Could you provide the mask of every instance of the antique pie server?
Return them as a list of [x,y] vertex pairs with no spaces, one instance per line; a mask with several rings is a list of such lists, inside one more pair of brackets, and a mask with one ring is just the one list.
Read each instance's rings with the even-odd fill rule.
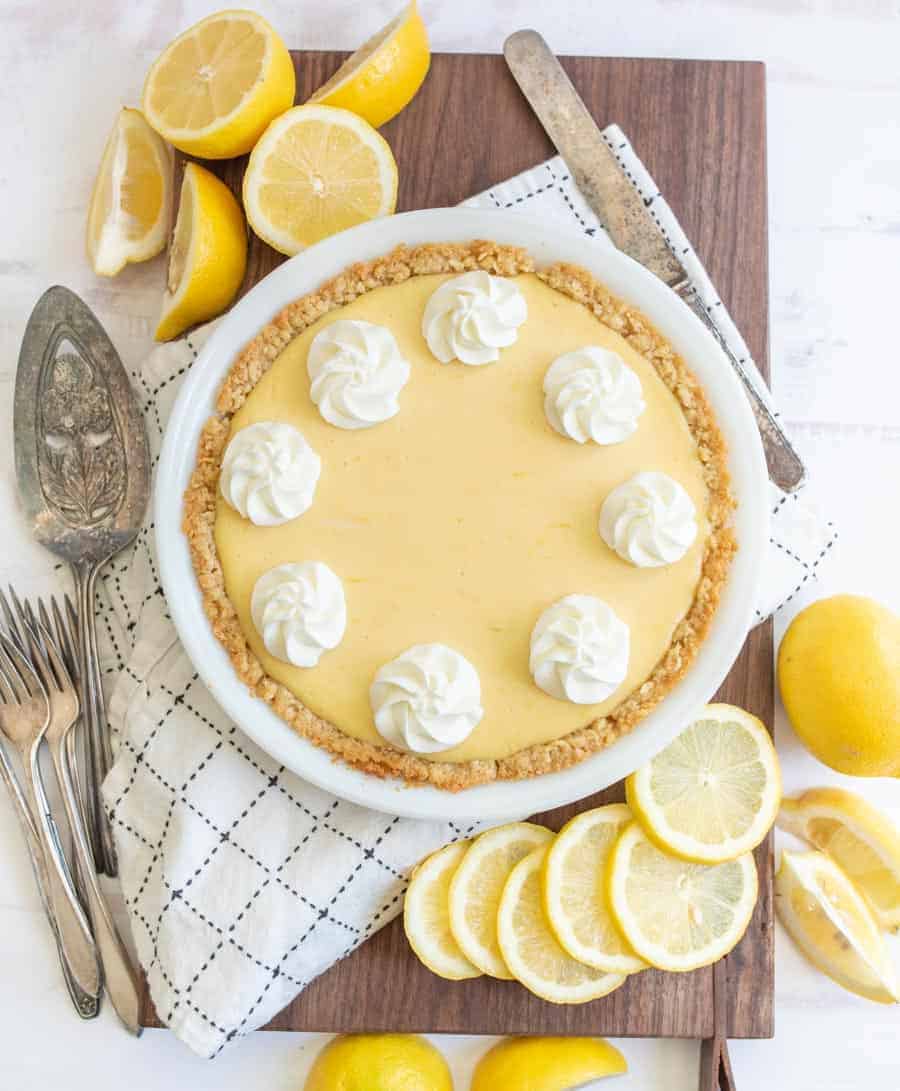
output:
[[803,463],[739,360],[735,357],[697,294],[683,266],[670,249],[663,234],[645,206],[643,200],[620,169],[590,113],[543,37],[534,30],[521,30],[509,36],[504,44],[504,57],[518,85],[568,167],[576,185],[605,228],[615,246],[657,276],[682,298],[713,334],[745,388],[759,428],[771,481],[786,492],[795,491],[806,481]]
[[99,671],[94,603],[96,575],[105,562],[133,540],[142,523],[150,491],[150,457],[143,420],[121,361],[107,334],[89,308],[71,290],[55,285],[40,298],[29,319],[19,355],[14,404],[15,459],[20,498],[36,539],[71,565],[77,597],[81,702],[87,759],[83,770],[84,804],[98,869],[115,876],[116,864],[111,831],[100,801],[99,789],[112,760]]

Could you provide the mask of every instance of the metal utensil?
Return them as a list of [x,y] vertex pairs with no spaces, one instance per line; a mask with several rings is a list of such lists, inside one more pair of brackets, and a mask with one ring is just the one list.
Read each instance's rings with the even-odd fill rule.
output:
[[0,633],[0,732],[18,753],[24,770],[25,797],[32,814],[46,867],[48,901],[51,908],[60,942],[65,950],[72,975],[82,991],[90,997],[99,997],[101,989],[101,974],[96,948],[63,854],[57,828],[50,813],[39,764],[39,752],[49,721],[49,704],[40,682],[14,642],[4,633]]
[[617,247],[659,277],[682,298],[712,333],[744,386],[761,435],[770,479],[787,493],[795,490],[805,482],[806,473],[801,459],[754,384],[740,360],[733,354],[692,284],[685,269],[669,247],[667,241],[639,195],[619,167],[585,105],[544,38],[534,30],[521,30],[509,36],[504,43],[504,56],[517,83],[571,172],[572,178]]
[[[69,760],[68,739],[78,719],[79,705],[77,691],[47,625],[36,619],[28,604],[25,608],[15,600],[20,623],[28,646],[29,658],[47,694],[50,708],[49,724],[45,734],[73,838],[76,860],[80,872],[93,934],[101,960],[106,991],[122,1023],[136,1037],[142,1033],[139,1018],[140,986],[128,953],[117,931],[99,883],[85,829]],[[48,617],[46,609],[39,603],[38,616]]]
[[100,870],[115,875],[115,853],[110,829],[99,799],[99,788],[112,761],[99,671],[94,601],[96,575],[107,560],[130,543],[140,528],[150,492],[150,459],[143,419],[117,352],[94,314],[73,292],[56,285],[40,298],[30,317],[20,351],[16,381],[14,419],[16,469],[21,500],[36,539],[70,564],[75,582],[78,613],[78,658],[87,758],[84,771],[84,799],[89,811],[88,830],[95,831],[94,856]]

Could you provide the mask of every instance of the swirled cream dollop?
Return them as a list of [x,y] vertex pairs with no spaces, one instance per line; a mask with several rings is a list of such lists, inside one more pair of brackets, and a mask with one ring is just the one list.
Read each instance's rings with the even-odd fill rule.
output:
[[695,505],[688,493],[678,482],[664,472],[640,472],[611,491],[602,505],[599,522],[599,532],[605,543],[623,559],[638,567],[657,567],[674,563],[681,559],[692,545],[698,533]]
[[386,741],[398,748],[415,753],[434,753],[455,747],[464,741],[483,718],[480,679],[475,668],[461,653],[443,643],[414,645],[379,669],[370,688],[370,700],[377,730]]
[[312,504],[321,469],[320,458],[297,429],[284,422],[264,421],[247,426],[233,435],[225,450],[220,477],[220,490],[227,503],[256,526],[276,526],[291,520],[305,512]]
[[275,657],[299,667],[314,667],[324,652],[334,648],[342,641],[346,628],[346,603],[341,579],[323,562],[283,563],[265,573],[256,581],[251,598],[251,616],[268,652]]
[[311,382],[310,395],[323,418],[331,424],[344,429],[368,428],[391,418],[399,411],[399,394],[409,379],[410,366],[403,356],[393,334],[385,327],[364,321],[343,319],[333,322],[318,333],[311,343],[307,359],[307,370]]
[[430,297],[423,313],[422,333],[432,354],[442,363],[449,363],[455,359],[467,365],[484,365],[498,360],[501,348],[512,345],[517,339],[518,329],[527,319],[527,304],[519,287],[511,280],[476,270],[452,278],[444,282]]
[[630,650],[630,630],[607,603],[592,595],[572,594],[561,599],[542,613],[532,632],[530,652],[530,670],[537,685],[552,697],[578,704],[595,704],[604,701],[621,685],[627,674]]
[[602,446],[624,442],[637,428],[639,419],[645,408],[640,380],[637,375],[617,353],[599,346],[586,346],[566,353],[556,358],[547,371],[543,383],[545,413],[550,424],[557,432],[582,444],[590,440]]

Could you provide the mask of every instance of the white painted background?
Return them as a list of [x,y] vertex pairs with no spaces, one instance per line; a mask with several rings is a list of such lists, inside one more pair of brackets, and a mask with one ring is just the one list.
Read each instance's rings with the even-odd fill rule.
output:
[[[420,0],[435,50],[498,51],[506,34],[525,25],[541,29],[557,52],[765,60],[768,66],[773,371],[779,403],[812,471],[809,492],[841,527],[841,541],[814,585],[791,609],[827,592],[850,590],[872,594],[900,610],[900,352],[896,333],[900,291],[900,0]],[[50,561],[26,537],[14,503],[11,416],[15,361],[28,313],[43,289],[56,281],[74,288],[97,311],[125,360],[136,363],[150,346],[164,273],[161,259],[101,283],[88,269],[82,245],[87,200],[106,135],[119,104],[136,104],[148,65],[175,33],[219,6],[216,1],[0,0],[0,240],[0,577],[33,592],[51,587]],[[124,1036],[108,1010],[97,1024],[83,1025],[70,1012],[10,808],[0,803],[0,1087],[28,1091],[158,1091],[299,1090],[320,1036],[256,1034],[211,1064],[194,1058],[166,1032],[147,1032],[138,1043]],[[733,1043],[732,1054],[740,1091],[895,1091],[900,1085],[900,1014],[843,993],[805,966],[780,931],[777,938],[777,1029],[775,1041]],[[352,49],[396,12],[401,0],[282,0],[255,3],[294,47]],[[622,1087],[679,1091],[696,1088],[698,1049],[692,1042],[622,1042],[632,1070]],[[776,728],[788,791],[839,780],[803,752],[781,718]],[[478,1039],[444,1039],[438,1042],[451,1060],[460,1091],[485,1043]],[[900,818],[900,787],[889,781],[846,782]]]

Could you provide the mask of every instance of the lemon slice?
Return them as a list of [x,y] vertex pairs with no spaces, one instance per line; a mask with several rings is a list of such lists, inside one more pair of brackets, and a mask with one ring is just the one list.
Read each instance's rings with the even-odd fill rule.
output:
[[426,858],[413,872],[404,903],[404,930],[414,952],[423,964],[436,975],[452,980],[459,980],[480,976],[481,971],[468,960],[458,946],[450,930],[448,903],[450,885],[453,875],[467,851],[470,842],[458,842],[446,846]]
[[900,831],[874,807],[861,797],[840,788],[810,789],[798,797],[784,799],[777,820],[779,827],[805,840],[831,857],[866,898],[880,927],[894,931],[900,929]]
[[627,800],[650,839],[666,851],[687,860],[711,864],[733,859],[753,849],[763,840],[775,820],[781,796],[780,770],[776,751],[764,724],[736,706],[712,704],[654,759],[626,780]]
[[871,1000],[883,1003],[896,1003],[900,998],[896,978],[886,950],[883,937],[867,903],[840,868],[822,852],[795,853],[784,850],[780,867],[775,879],[775,904],[779,919],[806,957],[820,970],[846,989]]
[[476,1065],[472,1078],[470,1091],[572,1091],[599,1079],[627,1073],[627,1063],[619,1050],[603,1039],[571,1037],[515,1037],[498,1042],[483,1055]]
[[573,958],[606,972],[629,974],[645,969],[648,965],[634,953],[616,925],[609,908],[605,877],[608,859],[614,844],[624,827],[633,821],[632,811],[623,803],[593,809],[576,816],[565,825],[549,848],[543,874],[543,897],[548,920],[560,944]]
[[560,945],[551,929],[544,911],[541,886],[541,873],[548,849],[543,846],[532,851],[512,869],[501,896],[497,922],[499,946],[506,965],[517,980],[534,994],[552,1003],[565,1004],[583,1003],[606,995],[625,982],[625,975],[607,973],[584,964],[572,958]]
[[430,63],[430,51],[425,27],[414,0],[404,10],[348,58],[328,81],[312,95],[309,101],[347,109],[357,114],[376,127],[380,127],[403,109],[415,95],[427,75]]
[[758,878],[752,853],[717,865],[703,865],[681,860],[661,851],[649,839],[636,821],[625,829],[612,850],[608,874],[610,904],[615,920],[633,949],[652,966],[669,971],[688,971],[717,961],[738,943],[749,924],[757,898]]
[[244,177],[243,198],[248,220],[258,236],[282,253],[293,255],[321,239],[362,222],[394,212],[398,185],[396,164],[387,142],[368,123],[349,111],[315,104],[293,108],[271,124],[254,149]]
[[230,158],[250,151],[269,123],[293,104],[295,92],[295,75],[291,57],[282,40],[265,19],[250,10],[226,10],[207,17],[178,36],[152,65],[144,84],[142,105],[149,124],[166,140],[188,154],[208,159]]
[[171,206],[172,158],[170,149],[148,124],[139,110],[122,108],[106,144],[91,198],[87,224],[87,251],[94,273],[105,276],[114,276],[127,264],[147,260],[160,252],[166,244]]
[[175,229],[169,256],[167,290],[164,297],[160,321],[155,334],[157,340],[169,340],[194,325],[220,314],[234,299],[242,283],[246,266],[247,241],[244,219],[237,201],[226,185],[208,170],[194,163],[188,163],[185,168]]
[[497,938],[497,911],[504,886],[513,867],[532,850],[553,840],[553,834],[545,828],[528,822],[516,822],[490,830],[475,839],[456,871],[450,884],[449,899],[450,925],[453,935],[466,957],[484,973],[503,979],[512,979],[501,954]]

